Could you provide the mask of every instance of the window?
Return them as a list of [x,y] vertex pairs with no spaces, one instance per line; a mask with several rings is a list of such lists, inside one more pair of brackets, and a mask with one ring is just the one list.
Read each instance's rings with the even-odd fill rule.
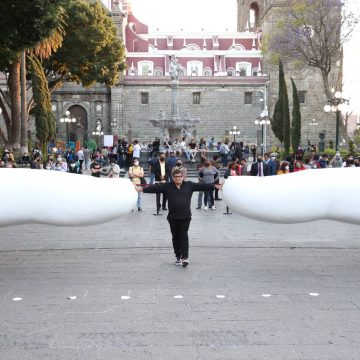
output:
[[235,69],[231,67],[227,69],[227,75],[230,76],[234,76],[235,74]]
[[149,93],[147,92],[142,92],[141,95],[141,103],[142,105],[146,105],[149,104]]
[[138,64],[138,75],[141,76],[152,76],[153,72],[153,62],[147,61],[140,61]]
[[193,104],[200,104],[200,94],[202,93],[198,92],[193,92]]
[[243,62],[238,62],[236,65],[236,72],[241,76],[251,76],[252,72],[252,67],[251,63]]
[[191,61],[187,63],[187,75],[190,76],[201,76],[203,71],[203,66],[202,62],[198,61]]
[[244,97],[244,103],[247,104],[252,104],[252,92],[245,92]]
[[306,91],[298,91],[299,103],[301,104],[305,104],[306,102]]

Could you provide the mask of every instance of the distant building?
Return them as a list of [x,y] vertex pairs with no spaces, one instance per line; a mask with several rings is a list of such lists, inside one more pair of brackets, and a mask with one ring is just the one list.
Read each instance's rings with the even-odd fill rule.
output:
[[[271,117],[277,96],[278,77],[277,70],[269,61],[263,59],[261,48],[262,32],[269,31],[274,26],[281,1],[267,1],[238,0],[238,32],[211,33],[203,31],[194,33],[178,32],[159,32],[149,33],[148,26],[136,18],[132,11],[130,0],[102,0],[117,26],[119,35],[125,44],[127,68],[121,76],[119,83],[111,88],[99,84],[88,89],[73,83],[67,83],[52,94],[52,108],[57,120],[58,138],[66,139],[66,127],[60,120],[68,110],[78,119],[79,126],[70,125],[69,130],[70,140],[83,140],[97,137],[91,134],[100,123],[103,133],[148,141],[159,135],[159,129],[152,126],[149,120],[157,117],[161,109],[165,117],[171,115],[170,62],[174,57],[178,60],[180,76],[179,80],[178,103],[180,114],[200,119],[194,135],[198,139],[203,136],[207,139],[214,136],[220,142],[235,125],[242,133],[236,139],[246,144],[260,144],[261,129],[253,123],[265,109]],[[322,87],[320,76],[313,73],[301,74],[287,73],[295,78],[299,91],[303,121],[303,134],[307,134],[313,144],[318,142],[317,134],[308,123],[315,117],[319,125],[317,130],[325,130],[331,139],[333,135],[335,120],[326,115],[322,110],[326,100]],[[275,141],[268,127],[268,147]],[[35,137],[34,125],[31,124],[32,137]],[[290,82],[288,82],[289,96],[291,100]]]

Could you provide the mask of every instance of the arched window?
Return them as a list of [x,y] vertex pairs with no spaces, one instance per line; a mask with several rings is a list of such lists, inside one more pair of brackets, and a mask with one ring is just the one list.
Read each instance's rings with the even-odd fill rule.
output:
[[156,67],[154,71],[154,75],[157,76],[162,76],[163,74],[163,69],[160,67]]
[[229,49],[231,51],[244,51],[246,50],[244,46],[240,44],[236,44],[232,45]]
[[252,76],[258,76],[259,72],[258,68],[256,67],[252,69]]
[[231,67],[230,66],[227,70],[227,75],[230,76],[235,76],[235,69]]
[[131,76],[136,76],[137,74],[137,69],[134,67],[130,67],[128,70],[128,75]]
[[154,72],[153,66],[153,62],[149,61],[139,61],[137,65],[138,71],[138,75],[141,76],[152,76]]
[[245,62],[238,62],[236,65],[236,73],[238,73],[240,77],[241,76],[251,76],[252,72],[251,71],[252,68],[251,63]]
[[250,28],[253,29],[259,26],[259,16],[260,12],[258,3],[257,2],[253,2],[250,6]]
[[200,47],[198,45],[194,44],[189,44],[183,49],[186,50],[195,51],[199,51],[200,49]]
[[203,76],[212,76],[212,69],[208,67],[207,67],[205,68],[204,68],[203,72]]
[[203,63],[200,61],[189,61],[187,64],[187,76],[202,76],[203,70]]

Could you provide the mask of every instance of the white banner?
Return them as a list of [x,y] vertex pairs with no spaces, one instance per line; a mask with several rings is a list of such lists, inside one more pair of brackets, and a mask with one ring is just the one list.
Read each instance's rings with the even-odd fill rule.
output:
[[113,135],[104,135],[104,146],[113,146],[114,142]]

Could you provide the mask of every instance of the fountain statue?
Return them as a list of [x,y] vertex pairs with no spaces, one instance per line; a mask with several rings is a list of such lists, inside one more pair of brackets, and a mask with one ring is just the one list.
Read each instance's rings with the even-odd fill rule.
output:
[[149,120],[153,126],[160,128],[161,133],[160,137],[164,140],[168,138],[173,141],[175,138],[190,137],[192,136],[192,132],[200,121],[198,118],[190,118],[186,111],[182,117],[179,114],[177,99],[177,96],[179,84],[179,78],[180,74],[181,66],[176,58],[172,58],[169,72],[171,80],[170,82],[171,88],[171,114],[169,119],[167,119],[164,110],[160,110],[157,118]]

